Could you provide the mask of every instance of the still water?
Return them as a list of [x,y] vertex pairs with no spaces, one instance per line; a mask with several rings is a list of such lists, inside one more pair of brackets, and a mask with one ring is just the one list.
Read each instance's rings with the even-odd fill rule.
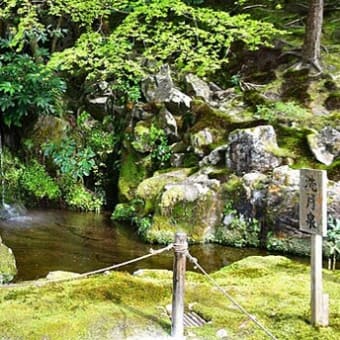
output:
[[[5,244],[12,248],[17,262],[18,274],[15,281],[38,279],[45,276],[51,271],[61,270],[81,273],[105,267],[138,257],[148,253],[151,246],[142,242],[132,227],[113,224],[108,215],[99,215],[87,213],[78,213],[61,210],[36,210],[28,212],[26,216],[5,221],[0,221],[0,233]],[[200,263],[209,273],[245,257],[255,255],[264,255],[268,253],[257,249],[240,249],[210,244],[190,245],[190,253],[199,259]],[[162,254],[120,269],[120,270],[132,272],[138,269],[172,269],[172,252],[167,252]],[[163,246],[151,245],[155,250]]]

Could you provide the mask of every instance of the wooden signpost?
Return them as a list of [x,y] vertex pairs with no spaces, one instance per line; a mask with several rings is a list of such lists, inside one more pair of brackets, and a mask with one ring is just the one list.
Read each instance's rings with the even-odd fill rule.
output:
[[322,237],[327,235],[327,172],[322,170],[300,169],[300,230],[311,234],[311,321],[314,326],[328,326],[329,321],[328,300],[328,294],[323,294],[322,287]]

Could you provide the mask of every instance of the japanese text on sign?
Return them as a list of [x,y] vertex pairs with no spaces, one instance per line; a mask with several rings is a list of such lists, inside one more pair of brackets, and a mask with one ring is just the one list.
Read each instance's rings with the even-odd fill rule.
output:
[[326,236],[327,228],[327,211],[326,194],[327,182],[326,171],[318,170],[302,169],[300,172],[300,230],[313,234],[318,234]]

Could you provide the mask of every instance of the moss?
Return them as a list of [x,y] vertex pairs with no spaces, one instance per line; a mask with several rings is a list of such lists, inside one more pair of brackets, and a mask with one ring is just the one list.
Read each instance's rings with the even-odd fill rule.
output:
[[125,151],[122,157],[119,179],[118,183],[119,191],[119,195],[120,201],[126,202],[131,200],[134,198],[137,187],[146,177],[148,172],[148,163],[144,162],[139,157],[136,152],[135,152],[130,148]]
[[139,184],[136,193],[137,196],[145,201],[147,212],[152,212],[155,208],[156,199],[166,185],[176,183],[185,179],[192,171],[192,169],[185,168],[168,171],[156,172],[153,177],[145,179],[144,181]]
[[2,243],[1,238],[0,241],[0,281],[5,283],[9,282],[13,279],[17,272],[15,259],[13,254],[11,250]]
[[[0,289],[0,301],[2,307],[0,311],[1,336],[7,339],[35,339],[48,338],[57,340],[66,339],[125,339],[130,337],[139,338],[162,338],[170,334],[170,319],[164,309],[171,302],[172,276],[169,271],[146,271],[139,276],[133,276],[123,273],[115,273],[62,284],[54,284],[40,288],[35,286]],[[324,271],[324,289],[330,296],[330,327],[318,329],[310,326],[310,274],[307,267],[280,256],[267,256],[265,257],[249,257],[212,274],[213,279],[240,304],[279,339],[319,339],[330,340],[337,339],[340,331],[340,273],[336,272]],[[229,339],[265,339],[265,334],[243,314],[218,290],[213,288],[205,276],[187,271],[186,280],[185,309],[190,308],[210,322],[201,327],[186,329],[187,339],[217,339],[216,332],[223,328],[227,330]]]

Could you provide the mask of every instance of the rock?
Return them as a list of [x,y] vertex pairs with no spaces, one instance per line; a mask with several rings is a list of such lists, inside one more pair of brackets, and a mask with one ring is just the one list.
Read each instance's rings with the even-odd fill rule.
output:
[[152,118],[153,117],[153,113],[145,110],[144,108],[144,104],[140,103],[137,103],[133,108],[131,114],[132,117],[136,120],[148,120]]
[[308,143],[310,148],[314,155],[317,160],[326,165],[330,165],[336,157],[340,156],[340,131],[337,129],[328,126],[324,128],[318,133],[314,133],[307,136]]
[[220,196],[220,181],[213,179],[209,179],[207,175],[197,173],[180,182],[165,185],[163,192],[158,196],[156,206],[159,206],[156,210],[151,228],[147,231],[146,238],[150,241],[164,242],[172,239],[175,231],[185,231],[188,235],[189,239],[196,241],[203,241],[211,239],[215,231],[215,227],[221,222],[223,205],[224,203]]
[[328,198],[328,204],[327,208],[328,216],[331,216],[336,219],[340,219],[340,203],[339,205],[340,199],[340,182],[336,182],[330,181],[328,183],[328,190],[327,194]]
[[134,140],[131,144],[132,146],[137,152],[144,153],[150,152],[152,150],[152,146],[150,143],[150,139],[149,137],[150,133],[150,129],[148,125],[143,121],[139,121],[134,128]]
[[172,142],[177,141],[179,138],[178,132],[176,119],[173,116],[167,109],[163,109],[159,114],[160,122],[160,126],[164,131],[167,136],[169,141]]
[[65,271],[52,271],[51,273],[50,271],[46,277],[46,279],[52,281],[65,280],[80,277],[78,276],[82,276],[78,273],[71,272]]
[[0,284],[3,283],[7,283],[13,280],[13,279],[17,272],[16,263],[15,258],[11,249],[1,242],[0,243]]
[[173,153],[170,160],[170,163],[172,167],[178,168],[183,166],[186,155],[185,153]]
[[228,167],[235,171],[238,175],[254,171],[265,172],[263,171],[271,170],[277,167],[281,164],[281,159],[275,156],[274,152],[279,149],[277,144],[275,131],[272,126],[268,125],[269,126],[258,126],[254,128],[240,129],[233,131],[229,136],[229,144],[226,153],[226,163]]
[[291,169],[287,166],[282,166],[274,169],[271,181],[268,187],[268,191],[266,199],[267,203],[267,218],[277,231],[288,230],[293,233],[299,229],[299,195],[300,171]]
[[333,92],[332,92],[325,101],[325,107],[329,110],[340,110],[340,90],[338,90]]
[[170,112],[176,115],[183,115],[190,110],[191,104],[191,98],[177,89],[174,88],[170,93],[169,97],[165,99],[164,103],[165,102],[166,106]]
[[225,156],[228,145],[226,144],[227,145],[223,145],[216,148],[208,155],[203,158],[199,163],[199,165],[200,167],[208,165],[217,165],[221,164],[225,162]]
[[189,110],[191,102],[191,98],[174,87],[170,72],[170,67],[167,65],[163,65],[160,70],[160,72],[154,75],[148,77],[142,81],[142,92],[145,98],[148,102],[165,103],[168,110],[175,115],[179,115],[183,114]]
[[154,75],[149,76],[142,81],[141,89],[142,87],[142,92],[145,98],[149,102],[163,102],[169,98],[174,86],[170,73],[170,69],[169,65],[163,65],[160,70],[160,72]]
[[205,101],[208,102],[210,99],[211,95],[211,91],[209,85],[201,79],[196,76],[197,75],[191,74],[185,75],[186,92],[188,95],[201,98]]
[[70,128],[70,124],[67,120],[50,115],[40,115],[38,119],[33,128],[27,137],[34,143],[33,147],[39,150],[41,149],[41,144],[51,142],[57,144],[67,137],[67,132]]
[[209,147],[213,142],[214,141],[212,129],[206,128],[196,133],[191,135],[191,147],[192,145],[194,151],[198,156],[202,157],[206,154],[209,149]]
[[147,210],[153,210],[154,208],[156,199],[167,184],[170,184],[182,181],[191,173],[191,169],[178,169],[180,170],[175,170],[164,173],[155,173],[153,177],[146,179],[138,185],[136,192],[137,197],[143,199],[145,203]]

